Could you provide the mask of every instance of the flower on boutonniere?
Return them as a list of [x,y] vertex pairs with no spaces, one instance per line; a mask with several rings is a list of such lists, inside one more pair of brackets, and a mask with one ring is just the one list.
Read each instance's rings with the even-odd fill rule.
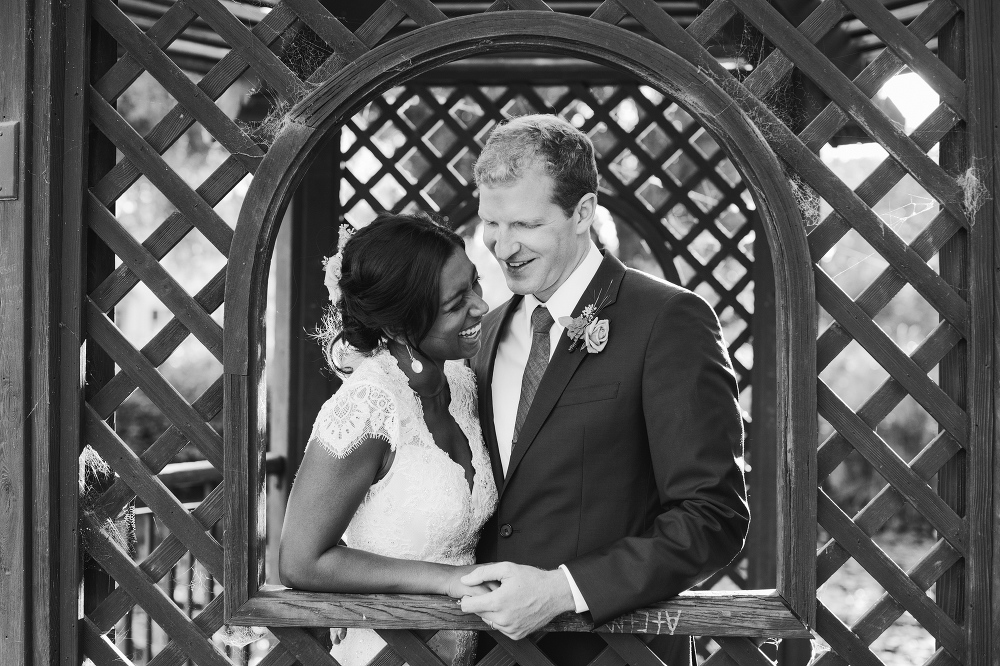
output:
[[603,297],[599,291],[594,303],[585,306],[578,317],[559,317],[559,323],[566,328],[571,343],[568,351],[573,352],[579,347],[585,348],[589,353],[597,353],[603,350],[607,342],[609,333],[609,323],[607,319],[597,320],[597,316],[608,303],[608,296]]
[[598,353],[603,350],[608,341],[609,331],[609,322],[607,319],[595,320],[586,327],[584,334],[585,345],[588,353]]

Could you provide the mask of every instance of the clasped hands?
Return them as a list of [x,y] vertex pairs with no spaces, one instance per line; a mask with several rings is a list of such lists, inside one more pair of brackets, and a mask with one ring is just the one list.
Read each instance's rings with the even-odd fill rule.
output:
[[549,571],[508,562],[481,565],[460,578],[461,583],[482,593],[463,595],[459,601],[463,612],[476,614],[494,629],[515,640],[522,639],[546,625],[559,614],[575,610],[575,605],[569,584],[564,573],[558,569]]

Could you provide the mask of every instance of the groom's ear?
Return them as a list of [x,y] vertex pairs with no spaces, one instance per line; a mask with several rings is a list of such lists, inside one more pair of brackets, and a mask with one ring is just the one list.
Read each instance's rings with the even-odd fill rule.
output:
[[597,195],[594,193],[588,193],[582,197],[577,204],[574,214],[578,217],[577,224],[577,233],[588,233],[594,222],[597,208]]

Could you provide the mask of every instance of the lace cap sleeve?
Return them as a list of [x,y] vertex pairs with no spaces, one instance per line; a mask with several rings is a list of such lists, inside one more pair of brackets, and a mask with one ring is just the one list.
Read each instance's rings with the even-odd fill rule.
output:
[[311,438],[337,459],[346,457],[368,438],[383,439],[394,450],[399,437],[399,420],[394,397],[387,391],[367,382],[343,388],[322,406],[313,427]]

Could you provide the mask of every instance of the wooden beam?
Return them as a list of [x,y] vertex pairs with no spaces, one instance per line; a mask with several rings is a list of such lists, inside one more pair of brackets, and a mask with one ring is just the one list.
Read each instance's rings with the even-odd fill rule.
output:
[[0,121],[17,123],[17,127],[7,124],[0,131],[16,138],[6,142],[8,152],[0,158],[13,171],[8,179],[7,192],[16,198],[0,199],[0,308],[0,376],[2,380],[3,406],[0,412],[0,495],[0,580],[0,664],[22,664],[28,660],[31,638],[27,624],[30,574],[26,527],[29,484],[26,474],[30,434],[29,415],[31,408],[28,324],[31,319],[30,283],[31,279],[31,212],[25,176],[25,157],[30,151],[33,129],[31,121],[31,45],[26,37],[32,30],[31,4],[27,2],[7,2],[0,5],[0,50],[5,64],[0,71]]
[[[968,410],[968,342],[963,339],[942,359],[939,369],[939,381],[943,390],[961,408]],[[969,272],[968,233],[960,228],[951,239],[942,246],[939,257],[942,277],[964,297],[968,297],[968,276]],[[940,470],[937,477],[937,492],[961,516],[966,516],[968,450],[959,450]],[[936,583],[935,598],[938,605],[956,622],[965,623],[965,561],[961,560],[942,574]],[[966,25],[964,15],[958,15],[949,21],[939,35],[939,53],[943,64],[951,68],[960,79],[966,80]],[[968,127],[963,121],[947,133],[940,143],[940,163],[948,173],[958,177],[966,170],[968,163]]]
[[[229,620],[230,624],[242,626],[314,626],[363,627],[377,629],[444,629],[487,630],[487,625],[476,615],[463,613],[451,598],[437,595],[340,594],[307,592],[268,585],[259,590]],[[669,600],[636,610],[597,627],[588,621],[586,614],[566,613],[555,618],[543,631],[596,632],[602,634],[660,634],[771,637],[811,637],[809,631],[789,608],[786,601],[773,590],[757,590],[750,592],[685,592]]]
[[996,226],[998,222],[997,198],[1000,194],[1000,175],[995,166],[1000,150],[1000,134],[996,131],[1000,117],[1000,55],[995,46],[996,35],[1000,29],[1000,9],[993,0],[968,0],[966,18],[968,46],[966,56],[969,97],[969,172],[979,178],[988,194],[970,217],[968,267],[970,325],[968,339],[969,373],[967,398],[970,427],[968,451],[968,501],[966,518],[969,528],[969,549],[966,560],[966,599],[969,666],[994,664],[1000,652],[1000,641],[992,612],[1000,611],[1000,578],[997,573],[1000,538],[996,532],[996,516],[1000,470],[995,452],[997,431],[997,374],[995,362],[1000,345],[996,337],[998,278],[996,272],[998,257]]
[[0,155],[0,162],[13,167],[9,175],[17,187],[0,191],[0,371],[3,406],[0,415],[0,506],[0,631],[0,664],[77,663],[77,470],[80,434],[72,406],[78,403],[80,388],[79,290],[82,284],[80,215],[68,215],[84,184],[81,175],[84,162],[81,82],[86,66],[86,5],[21,0],[0,5],[0,52],[6,64],[0,70],[0,122],[16,122],[19,130],[15,136],[8,124],[1,131],[16,139],[16,152]]
[[66,48],[64,60],[62,148],[61,182],[62,198],[61,238],[54,255],[60,262],[59,325],[54,335],[58,341],[58,380],[59,412],[58,427],[53,427],[58,464],[58,486],[52,494],[58,497],[58,539],[52,552],[59,552],[52,562],[54,595],[50,602],[53,639],[50,644],[49,662],[44,662],[36,649],[36,662],[74,666],[79,661],[77,623],[81,573],[78,532],[79,454],[81,447],[81,421],[84,323],[81,305],[85,280],[85,224],[83,212],[88,163],[86,99],[89,71],[89,11],[86,3],[65,3],[65,32]]
[[[86,167],[83,172],[84,184],[80,208],[73,213],[86,221],[86,190],[97,183],[114,167],[117,160],[117,150],[114,144],[90,122],[89,109],[83,108],[80,112],[87,123],[86,156]],[[82,294],[91,292],[115,270],[115,253],[91,230],[87,229],[84,244],[84,275],[81,294],[76,306],[84,319]],[[115,376],[115,364],[107,352],[92,340],[87,340],[85,329],[81,329],[80,341],[86,340],[83,398],[91,400]],[[117,62],[117,41],[88,16],[87,33],[89,37],[89,54],[88,85],[98,80]],[[82,564],[82,603],[84,612],[88,612],[102,602],[115,588],[115,583],[109,574],[91,559],[87,557]],[[100,474],[84,470],[83,483],[97,496],[110,486],[114,479],[114,474]],[[85,88],[80,94],[85,100],[89,95]],[[113,215],[114,202],[106,204]],[[106,102],[115,106],[117,96]],[[108,315],[114,319],[114,311]],[[114,423],[112,415],[109,425]]]

